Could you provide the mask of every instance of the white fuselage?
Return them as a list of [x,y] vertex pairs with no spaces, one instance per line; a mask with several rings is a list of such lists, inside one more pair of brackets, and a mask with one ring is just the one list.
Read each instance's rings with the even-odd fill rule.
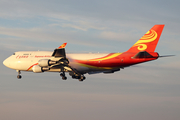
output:
[[[42,59],[48,59],[56,61],[60,58],[51,57],[53,52],[47,51],[19,51],[21,52],[16,52],[5,60],[4,60],[3,64],[8,67],[12,69],[23,71],[32,71],[32,67],[35,65],[37,65],[38,61]],[[85,66],[81,66],[77,63],[73,61],[75,60],[84,60],[98,58],[108,55],[109,54],[102,53],[104,54],[96,53],[98,54],[90,53],[88,54],[66,54],[66,56],[68,59],[70,63],[70,66],[78,70],[79,71],[92,71],[92,68],[84,67]],[[48,71],[53,72],[60,72],[60,68],[55,68],[57,69],[51,69]]]

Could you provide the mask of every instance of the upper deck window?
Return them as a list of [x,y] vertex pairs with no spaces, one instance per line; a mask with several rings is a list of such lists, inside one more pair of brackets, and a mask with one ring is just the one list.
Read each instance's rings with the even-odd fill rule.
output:
[[15,53],[12,54],[15,55]]

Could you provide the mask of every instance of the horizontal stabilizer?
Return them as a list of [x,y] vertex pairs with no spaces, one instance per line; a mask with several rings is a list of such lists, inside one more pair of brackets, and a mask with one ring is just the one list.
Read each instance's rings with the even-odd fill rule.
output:
[[153,56],[147,52],[146,51],[142,51],[138,53],[133,57],[131,57],[135,59],[140,58],[154,58],[154,56]]

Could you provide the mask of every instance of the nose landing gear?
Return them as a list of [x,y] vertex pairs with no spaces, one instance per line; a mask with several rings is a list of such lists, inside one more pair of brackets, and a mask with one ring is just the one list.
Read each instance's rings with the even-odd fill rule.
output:
[[21,75],[20,76],[21,72],[20,70],[17,70],[18,73],[17,78],[20,79],[23,77]]

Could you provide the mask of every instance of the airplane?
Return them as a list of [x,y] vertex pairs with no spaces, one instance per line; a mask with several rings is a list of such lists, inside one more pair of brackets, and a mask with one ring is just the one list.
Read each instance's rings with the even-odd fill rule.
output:
[[126,52],[118,53],[99,53],[79,54],[72,53],[70,54],[66,54],[65,49],[66,43],[63,44],[54,50],[53,52],[49,51],[24,51],[16,52],[12,55],[3,61],[4,65],[9,68],[14,69],[18,72],[17,78],[20,79],[22,78],[21,73],[21,71],[30,71],[35,73],[50,72],[59,72],[63,80],[67,79],[65,73],[69,73],[70,76],[75,79],[79,79],[79,81],[83,81],[87,78],[83,75],[85,74],[108,73],[113,73],[130,66],[158,59],[160,57],[167,57],[165,56],[159,56],[159,55],[155,50],[156,47],[160,38],[162,32],[165,25],[161,24],[162,25],[155,25],[142,37],[128,50]]

